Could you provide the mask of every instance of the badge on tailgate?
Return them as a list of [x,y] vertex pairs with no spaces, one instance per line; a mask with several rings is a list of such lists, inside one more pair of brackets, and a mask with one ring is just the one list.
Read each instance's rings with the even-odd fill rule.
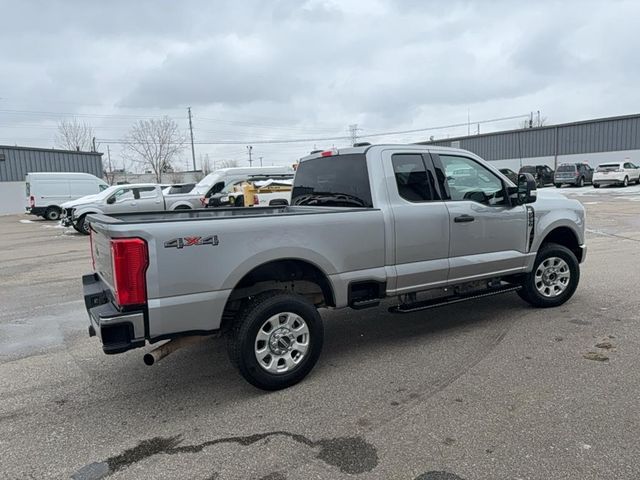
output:
[[185,247],[204,245],[209,245],[216,246],[220,243],[216,234],[212,236],[203,237],[197,236],[190,236],[177,238],[170,240],[164,242],[164,248],[176,248],[181,249]]

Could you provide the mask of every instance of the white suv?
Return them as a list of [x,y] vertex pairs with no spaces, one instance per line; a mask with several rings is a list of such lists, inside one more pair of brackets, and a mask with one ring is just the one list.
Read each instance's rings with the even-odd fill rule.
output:
[[598,188],[602,185],[621,185],[625,187],[634,182],[640,185],[640,167],[628,161],[626,162],[617,162],[601,164],[597,167],[593,176],[593,187]]

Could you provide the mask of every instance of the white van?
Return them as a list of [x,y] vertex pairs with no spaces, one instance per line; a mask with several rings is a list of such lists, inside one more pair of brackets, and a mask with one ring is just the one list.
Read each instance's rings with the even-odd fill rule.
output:
[[59,220],[62,210],[61,205],[68,201],[77,199],[84,196],[96,194],[108,188],[108,184],[95,176],[87,173],[59,172],[61,173],[37,172],[27,174],[25,179],[26,183],[27,213],[44,217],[49,220]]
[[205,207],[210,196],[220,192],[226,186],[240,180],[248,180],[253,176],[263,177],[271,175],[294,174],[293,168],[289,166],[268,166],[266,167],[236,167],[219,169],[208,175],[195,185],[189,193],[181,194],[171,195],[173,202],[173,209],[195,209]]

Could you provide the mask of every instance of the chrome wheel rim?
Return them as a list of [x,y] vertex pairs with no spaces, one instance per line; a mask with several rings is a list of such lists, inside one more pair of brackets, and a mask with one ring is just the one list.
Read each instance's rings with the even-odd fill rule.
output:
[[280,374],[289,373],[298,368],[308,351],[310,344],[310,334],[308,326],[303,318],[295,313],[283,312],[272,316],[263,323],[257,333],[254,345],[254,351],[256,359],[261,368],[271,374]]
[[571,276],[569,267],[566,261],[558,257],[549,257],[541,262],[538,266],[535,273],[535,286],[539,293],[545,297],[550,298],[556,297],[564,292],[567,288],[569,284]]

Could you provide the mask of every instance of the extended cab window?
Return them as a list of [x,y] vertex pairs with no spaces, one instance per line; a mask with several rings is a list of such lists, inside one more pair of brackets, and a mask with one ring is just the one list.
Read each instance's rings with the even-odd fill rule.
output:
[[134,194],[132,189],[128,188],[124,188],[115,192],[112,197],[114,201],[119,203],[122,202],[135,199],[134,198]]
[[310,159],[300,162],[296,172],[291,200],[291,205],[301,205],[372,208],[372,202],[365,154],[344,154]]
[[441,161],[445,170],[446,180],[452,200],[469,200],[491,205],[501,204],[505,202],[505,197],[501,180],[494,174],[483,166],[469,158],[449,155],[438,155]]
[[420,154],[394,154],[392,157],[392,163],[399,195],[404,199],[413,202],[420,202],[429,201],[434,199],[432,187],[433,179],[429,179],[430,172],[426,169],[423,158]]
[[137,189],[139,194],[136,198],[145,199],[154,198],[157,196],[156,193],[156,188],[154,187],[144,187]]

